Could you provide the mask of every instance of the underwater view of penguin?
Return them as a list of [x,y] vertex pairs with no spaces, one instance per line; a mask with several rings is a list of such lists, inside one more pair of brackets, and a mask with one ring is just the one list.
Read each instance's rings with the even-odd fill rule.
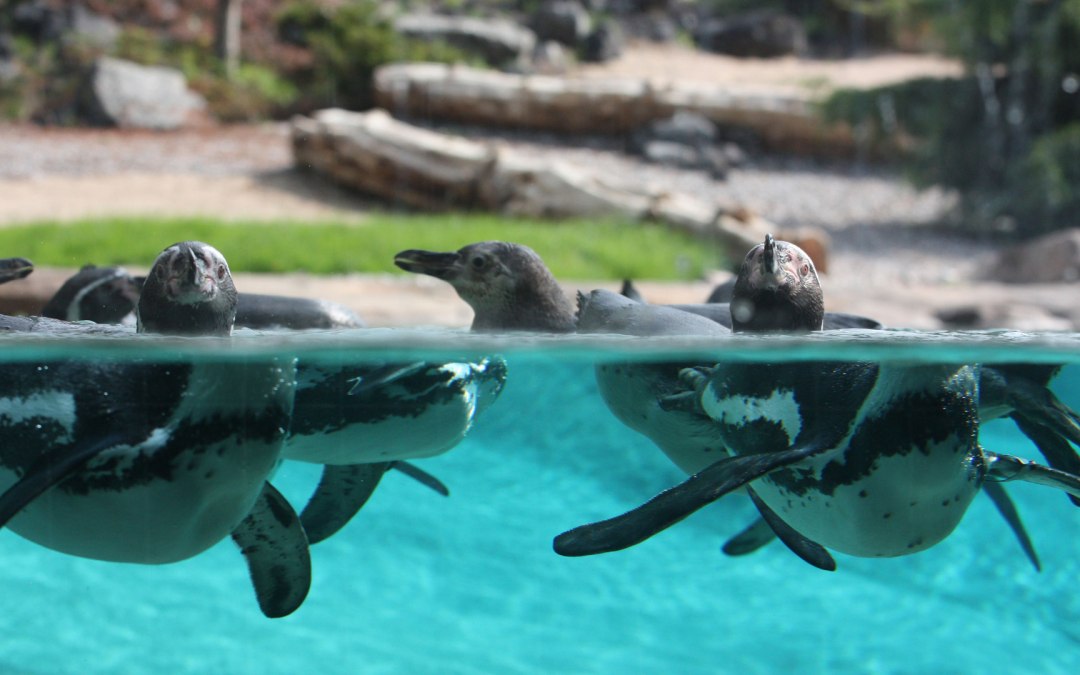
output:
[[[506,358],[474,351],[454,360],[317,359],[309,353],[230,353],[229,346],[291,331],[347,337],[368,330],[358,315],[332,302],[244,293],[236,288],[225,256],[208,243],[187,241],[164,248],[145,277],[88,265],[65,283],[37,317],[0,316],[0,334],[17,346],[65,338],[148,346],[134,358],[39,358],[4,361],[0,373],[0,527],[55,552],[109,562],[159,564],[187,560],[230,538],[245,559],[261,613],[273,618],[289,616],[303,605],[319,567],[310,545],[329,539],[349,524],[391,470],[435,494],[450,495],[448,486],[414,462],[453,450],[497,403],[509,379]],[[471,244],[451,253],[406,249],[393,259],[398,268],[448,282],[475,313],[468,337],[499,336],[509,348],[520,335],[565,335],[567,340],[693,338],[699,350],[674,360],[604,359],[594,365],[597,392],[616,420],[649,440],[689,478],[620,515],[571,529],[555,537],[553,560],[611,552],[637,545],[730,493],[749,499],[758,515],[723,545],[727,555],[747,555],[776,540],[818,569],[836,570],[832,552],[867,558],[899,557],[928,549],[952,534],[978,494],[986,493],[1037,570],[1042,564],[1004,482],[1027,482],[1060,491],[1080,505],[1080,417],[1051,391],[1060,364],[818,360],[725,359],[725,350],[783,335],[888,338],[892,333],[873,318],[828,312],[813,260],[796,245],[768,237],[746,254],[726,303],[652,305],[627,286],[622,294],[597,289],[571,300],[534,250],[500,240]],[[1046,465],[981,445],[981,425],[1006,417],[1042,452]],[[300,509],[273,486],[278,470],[292,462],[318,466],[322,477]],[[34,270],[23,258],[0,259],[0,283],[16,283]],[[205,342],[210,358],[169,357],[170,352]]]

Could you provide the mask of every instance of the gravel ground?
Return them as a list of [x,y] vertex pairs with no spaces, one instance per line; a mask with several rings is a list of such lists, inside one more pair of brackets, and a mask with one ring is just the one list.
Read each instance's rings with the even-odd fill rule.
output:
[[[72,219],[88,215],[163,213],[244,218],[278,218],[359,217],[372,204],[293,169],[286,124],[270,124],[253,126],[227,126],[166,133],[0,126],[0,224],[44,218]],[[956,199],[942,190],[916,191],[895,174],[879,168],[819,164],[803,160],[754,159],[719,181],[705,172],[662,167],[625,154],[621,139],[566,138],[548,134],[496,133],[485,129],[453,128],[457,134],[593,168],[617,181],[635,182],[657,189],[688,193],[705,200],[748,207],[784,229],[815,227],[831,236],[830,276],[840,284],[951,283],[973,279],[991,258],[992,247],[939,231],[932,226],[947,217]]]

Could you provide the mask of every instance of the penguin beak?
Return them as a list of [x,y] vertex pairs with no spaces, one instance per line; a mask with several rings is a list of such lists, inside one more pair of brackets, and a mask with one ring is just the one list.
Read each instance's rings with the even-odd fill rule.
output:
[[761,287],[769,289],[775,289],[783,285],[787,280],[787,274],[777,255],[776,243],[771,234],[766,234],[761,254],[759,271]]
[[208,301],[216,295],[217,285],[215,278],[212,272],[213,264],[209,265],[193,250],[189,250],[189,255],[185,257],[174,258],[174,266],[169,272],[166,285],[167,294],[180,304],[197,304]]
[[446,280],[453,278],[460,272],[459,257],[456,252],[450,253],[433,252],[421,250],[407,250],[397,254],[394,259],[395,265],[408,272],[423,274]]
[[0,259],[0,284],[26,277],[33,271],[33,263],[28,260],[21,258],[8,258],[4,259]]

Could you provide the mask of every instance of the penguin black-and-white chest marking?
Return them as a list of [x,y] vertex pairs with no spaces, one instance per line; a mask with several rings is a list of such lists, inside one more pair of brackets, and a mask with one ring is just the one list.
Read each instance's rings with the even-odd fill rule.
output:
[[62,454],[88,437],[118,435],[116,443],[93,457],[85,467],[26,506],[9,524],[11,530],[41,545],[73,555],[122,562],[164,563],[189,558],[228,536],[251,509],[278,460],[290,419],[295,385],[294,364],[290,361],[281,363],[125,364],[89,364],[82,362],[8,365],[0,391],[0,431],[7,440],[0,456],[0,492],[5,491],[32,470],[45,457]]
[[[770,474],[753,483],[759,497],[799,533],[830,548],[856,555],[874,557],[903,555],[928,548],[948,535],[956,526],[983,482],[973,463],[978,456],[977,369],[972,367],[913,366],[893,367],[870,364],[801,364],[762,368],[762,364],[718,366],[702,394],[702,407],[717,423],[727,446],[737,455],[783,451],[795,447],[821,446],[821,454]],[[740,390],[751,376],[759,384]]]

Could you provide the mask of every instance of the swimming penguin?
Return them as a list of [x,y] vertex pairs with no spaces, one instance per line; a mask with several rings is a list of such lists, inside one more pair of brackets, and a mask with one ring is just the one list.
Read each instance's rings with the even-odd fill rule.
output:
[[[394,263],[407,271],[426,274],[448,281],[475,312],[473,329],[495,331],[529,330],[550,332],[615,333],[645,336],[672,335],[721,337],[729,333],[732,317],[726,306],[704,306],[696,311],[680,311],[683,307],[662,307],[632,302],[607,291],[595,291],[579,300],[579,310],[575,316],[560,286],[538,255],[527,247],[509,242],[480,242],[451,253],[410,250],[397,254]],[[678,375],[689,363],[598,363],[595,373],[602,397],[617,418],[632,429],[652,439],[676,465],[692,474],[727,453],[714,425],[694,401],[678,407],[670,400],[690,395]],[[773,518],[771,527],[752,526],[725,546],[726,553],[748,553],[771,541],[775,533],[798,555],[821,567],[833,564],[815,546]],[[877,326],[873,320],[845,315],[827,315],[810,319],[806,330],[820,328],[827,316],[831,327]],[[769,316],[760,312],[758,322]]]
[[[615,519],[577,528],[555,538],[556,551],[564,555],[583,555],[619,549],[637,543],[732,490],[745,486],[766,520],[781,537],[792,532],[819,547],[819,565],[829,569],[828,547],[855,555],[877,557],[903,555],[928,548],[950,533],[986,479],[1024,478],[1077,494],[1080,481],[1075,475],[983,450],[978,445],[978,366],[924,365],[824,362],[774,364],[718,363],[704,375],[692,370],[686,376],[696,384],[701,408],[714,422],[731,456],[720,460],[640,508]],[[808,330],[821,324],[821,303],[804,295],[812,272],[794,247],[779,246],[770,239],[750,252],[743,267],[732,304],[746,311],[732,319],[744,330],[757,331],[801,325]],[[784,314],[784,293],[792,299],[788,311],[802,322],[793,324]]]
[[[404,459],[432,456],[457,444],[489,401],[497,397],[505,377],[505,364],[487,361],[438,364],[344,364],[339,367],[302,361],[297,365],[299,383],[293,418],[283,455],[289,459],[325,464],[323,476],[300,516],[312,544],[323,540],[345,525],[369,498],[384,473],[391,468],[446,496],[448,490],[439,480]],[[359,316],[333,302],[284,296],[237,293],[234,325],[254,329],[318,330],[363,327]],[[101,311],[101,306],[135,306],[128,291],[133,288],[136,303],[146,278],[129,276],[123,269],[88,267],[67,281],[50,302],[55,316],[113,323],[118,317]],[[93,292],[96,302],[81,301]]]
[[[285,616],[300,606],[310,585],[310,562],[304,530],[288,502],[266,481],[279,460],[291,416],[295,386],[295,368],[292,359],[260,358],[185,362],[74,360],[6,364],[0,387],[0,431],[7,440],[0,450],[0,523],[35,543],[72,555],[110,561],[155,564],[180,561],[198,554],[230,535],[247,560],[261,609],[269,617]],[[165,249],[156,259],[138,305],[139,332],[175,335],[229,335],[236,294],[225,258],[210,245],[185,241]]]

